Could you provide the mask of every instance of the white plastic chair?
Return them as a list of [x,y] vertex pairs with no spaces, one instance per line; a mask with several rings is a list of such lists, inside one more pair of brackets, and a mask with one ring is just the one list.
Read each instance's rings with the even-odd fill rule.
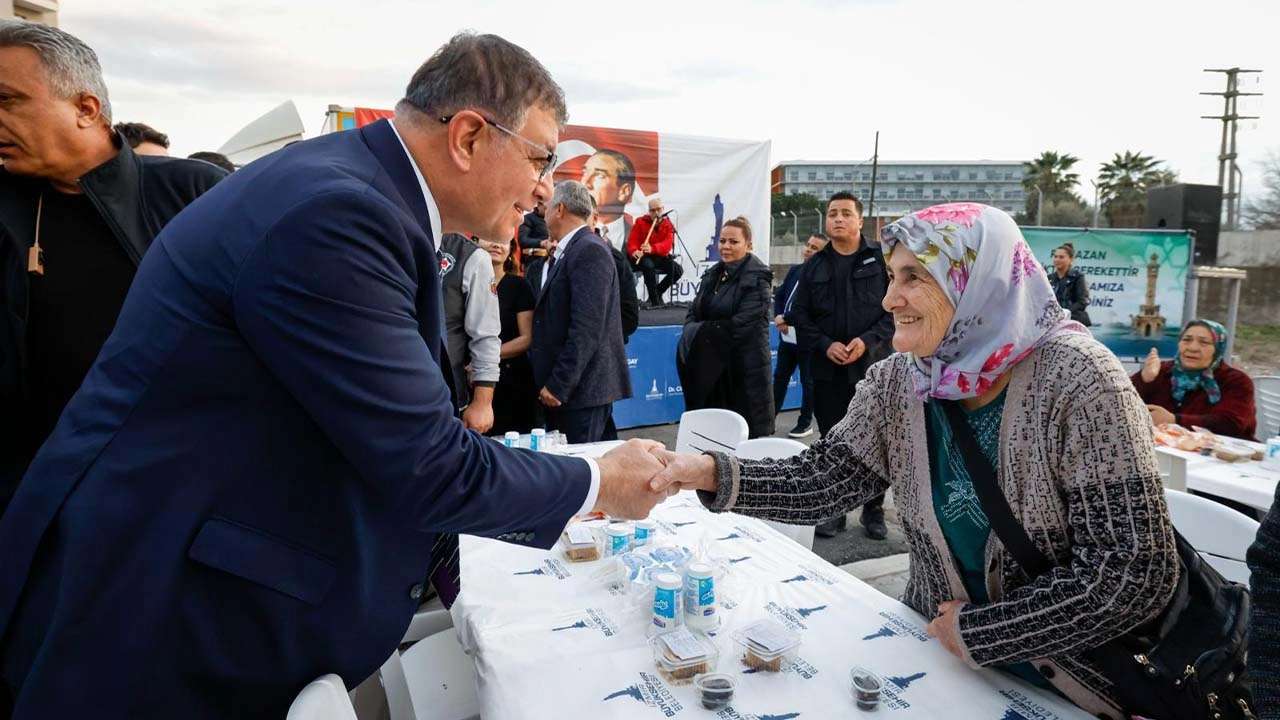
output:
[[452,624],[452,618],[447,610],[427,606],[416,614],[402,642],[413,644],[405,650],[394,652],[382,666],[379,673],[386,694],[390,720],[479,720],[479,703],[473,661],[463,650]]
[[1264,442],[1269,438],[1280,434],[1280,376],[1261,376],[1252,378],[1255,386],[1255,396],[1257,419],[1257,439]]
[[326,674],[306,685],[292,703],[287,714],[287,720],[357,720],[356,713],[347,690],[341,678],[335,674]]
[[697,410],[687,411],[682,414],[678,428],[675,452],[701,452],[707,451],[733,453],[739,444],[748,439],[749,428],[745,419],[736,413],[725,409],[707,408]]
[[1209,565],[1213,567],[1228,580],[1247,585],[1251,574],[1245,562],[1246,551],[1254,542],[1260,526],[1258,522],[1233,509],[1206,498],[1183,492],[1166,490],[1165,493],[1173,525]]
[[[768,437],[745,440],[738,445],[735,453],[738,458],[747,460],[782,459],[794,456],[807,450],[807,446],[795,440],[783,438]],[[794,525],[765,520],[764,522],[779,532],[807,549],[812,550],[815,533],[815,527]]]

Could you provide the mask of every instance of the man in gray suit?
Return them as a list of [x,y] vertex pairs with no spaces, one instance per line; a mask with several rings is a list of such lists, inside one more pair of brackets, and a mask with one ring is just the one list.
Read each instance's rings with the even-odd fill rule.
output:
[[545,269],[546,278],[535,309],[531,357],[536,385],[540,386],[539,399],[546,409],[548,427],[560,430],[572,444],[600,441],[614,401],[632,396],[620,318],[618,278],[610,252],[587,224],[592,212],[591,197],[584,184],[568,180],[557,185],[546,215],[550,238],[560,240]]

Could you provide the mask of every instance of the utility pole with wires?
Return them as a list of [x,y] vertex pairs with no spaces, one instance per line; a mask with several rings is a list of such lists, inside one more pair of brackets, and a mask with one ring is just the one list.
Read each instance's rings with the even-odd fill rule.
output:
[[1220,96],[1224,98],[1224,107],[1223,114],[1219,116],[1200,116],[1204,119],[1220,120],[1223,124],[1219,160],[1218,185],[1223,188],[1223,197],[1226,207],[1226,220],[1222,230],[1235,230],[1240,207],[1241,189],[1236,177],[1241,174],[1236,163],[1237,158],[1236,135],[1239,120],[1258,119],[1259,116],[1242,116],[1238,114],[1237,98],[1243,96],[1259,96],[1263,93],[1239,92],[1239,75],[1249,73],[1260,73],[1260,70],[1241,69],[1237,67],[1226,69],[1204,69],[1205,72],[1224,73],[1227,77],[1227,88],[1225,92],[1200,92],[1201,95]]

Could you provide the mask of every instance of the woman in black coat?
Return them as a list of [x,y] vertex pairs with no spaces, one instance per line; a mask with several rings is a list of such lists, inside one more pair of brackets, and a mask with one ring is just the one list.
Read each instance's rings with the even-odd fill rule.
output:
[[1054,270],[1048,273],[1048,278],[1060,305],[1069,311],[1072,319],[1086,326],[1092,325],[1087,311],[1089,300],[1087,279],[1082,272],[1072,267],[1074,260],[1074,246],[1070,243],[1065,243],[1054,250],[1052,261]]
[[724,223],[719,240],[720,260],[704,274],[699,290],[689,310],[677,356],[677,363],[687,410],[724,407],[746,418],[752,438],[773,435],[775,414],[771,386],[771,358],[769,342],[769,318],[772,271],[752,253],[751,226],[746,218],[738,217]]

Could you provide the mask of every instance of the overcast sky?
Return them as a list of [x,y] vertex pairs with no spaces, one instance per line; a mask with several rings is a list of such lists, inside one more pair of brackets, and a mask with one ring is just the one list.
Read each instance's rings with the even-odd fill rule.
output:
[[686,0],[679,2],[518,3],[483,0],[437,3],[396,0],[182,0],[62,0],[61,26],[92,44],[102,59],[118,120],[144,121],[171,135],[175,155],[218,148],[242,126],[286,99],[296,101],[310,137],[319,131],[328,104],[391,107],[414,69],[455,31],[466,29],[497,33],[525,47],[546,64],[567,92],[571,123],[772,141],[772,160],[870,158],[877,128],[884,160],[1025,160],[1048,148],[1078,155],[1084,196],[1100,162],[1121,150],[1140,150],[1164,160],[1188,182],[1215,182],[1221,124],[1198,116],[1221,114],[1221,99],[1197,94],[1224,89],[1224,76],[1201,72],[1204,67],[1248,67],[1266,70],[1242,88],[1271,96],[1241,100],[1241,111],[1263,119],[1241,122],[1238,140],[1247,187],[1259,177],[1257,162],[1268,149],[1280,152],[1280,3],[1273,0],[940,1],[936,0]]

